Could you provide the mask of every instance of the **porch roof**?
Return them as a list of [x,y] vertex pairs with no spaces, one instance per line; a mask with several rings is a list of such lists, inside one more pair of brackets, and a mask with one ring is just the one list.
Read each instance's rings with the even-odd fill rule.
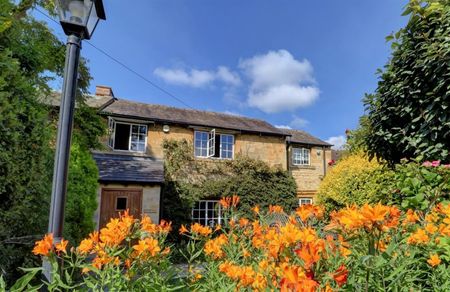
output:
[[162,160],[156,160],[147,156],[138,156],[127,154],[118,153],[93,151],[93,156],[99,170],[99,181],[112,183],[113,182],[136,183],[157,183],[159,184],[164,182],[164,168]]
[[334,146],[331,144],[326,142],[319,139],[304,131],[291,129],[283,129],[283,130],[287,135],[291,136],[287,138],[288,143],[304,144],[309,145],[313,145],[329,147]]

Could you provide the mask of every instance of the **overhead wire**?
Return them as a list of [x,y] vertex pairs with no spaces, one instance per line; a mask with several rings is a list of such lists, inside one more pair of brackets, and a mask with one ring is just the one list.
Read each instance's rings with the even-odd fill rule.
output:
[[[121,61],[107,52],[103,49],[95,45],[88,40],[84,40],[85,44],[86,43],[99,52],[114,62],[141,79],[155,88],[187,107],[191,109],[195,109],[180,98],[175,95],[147,78],[143,75]],[[33,8],[42,15],[51,21],[59,24],[59,22],[46,13],[40,9],[36,7]]]

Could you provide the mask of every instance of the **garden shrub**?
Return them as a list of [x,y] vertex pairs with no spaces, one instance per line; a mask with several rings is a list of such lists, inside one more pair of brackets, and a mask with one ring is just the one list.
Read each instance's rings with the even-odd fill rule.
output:
[[98,169],[94,160],[89,150],[83,148],[76,143],[72,143],[69,167],[68,185],[65,216],[64,237],[74,243],[78,243],[93,230],[95,230],[94,213],[97,208]]
[[317,198],[319,204],[324,205],[327,211],[336,210],[351,204],[361,205],[366,203],[385,202],[389,199],[392,181],[393,172],[375,160],[370,161],[365,154],[359,152],[342,158],[327,174],[319,186]]
[[425,212],[431,209],[437,204],[450,200],[450,164],[445,165],[441,165],[440,161],[426,162],[421,164],[416,162],[407,162],[405,161],[400,164],[396,165],[394,180],[395,181],[393,195],[391,198],[391,204],[397,204],[404,209],[409,209],[420,210]]
[[296,185],[294,180],[288,172],[280,169],[271,167],[261,161],[238,155],[232,160],[213,161],[194,158],[192,145],[187,140],[167,140],[162,143],[165,151],[165,171],[166,181],[163,194],[162,207],[163,205],[162,217],[177,222],[174,224],[182,224],[190,221],[191,209],[194,203],[200,199],[213,198],[218,198],[235,195],[241,196],[241,211],[247,214],[251,214],[251,209],[255,204],[265,208],[271,205],[279,205],[288,210],[293,210],[299,204],[296,195]]

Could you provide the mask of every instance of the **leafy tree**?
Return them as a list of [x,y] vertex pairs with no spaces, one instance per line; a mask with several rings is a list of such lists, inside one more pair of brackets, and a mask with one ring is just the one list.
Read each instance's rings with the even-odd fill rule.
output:
[[18,8],[9,1],[0,0],[0,17],[3,21],[0,26],[0,197],[2,201],[0,205],[0,272],[10,278],[17,273],[16,267],[28,264],[36,259],[28,256],[34,236],[39,237],[47,225],[49,197],[51,174],[48,170],[52,168],[50,163],[52,155],[49,145],[51,134],[48,125],[46,109],[37,101],[37,88],[44,88],[46,79],[39,74],[46,70],[52,71],[57,70],[52,60],[45,60],[44,51],[53,56],[58,55],[58,50],[55,46],[56,40],[41,23],[36,23],[27,18],[25,20],[12,17]]
[[366,136],[365,142],[372,157],[377,156],[386,160],[390,163],[397,163],[403,158],[413,158],[449,161],[450,137],[450,85],[450,15],[450,6],[447,0],[410,0],[403,15],[410,15],[407,26],[386,39],[392,41],[392,56],[381,75],[378,87],[374,93],[366,96],[364,102],[366,107],[370,130]]
[[362,116],[359,120],[359,125],[357,129],[353,130],[347,130],[346,133],[347,137],[347,141],[344,147],[349,153],[354,153],[367,152],[366,138],[370,131],[370,124],[366,116]]
[[[47,83],[56,76],[61,77],[64,65],[65,45],[55,37],[45,23],[36,20],[27,13],[34,5],[42,4],[51,9],[54,1],[34,1],[26,0],[19,2],[8,0],[0,0],[0,198],[2,202],[0,206],[0,273],[10,280],[20,275],[18,266],[28,266],[37,260],[30,252],[34,240],[46,232],[48,224],[48,215],[53,166],[53,156],[56,126],[48,107],[41,102],[43,97],[52,92]],[[86,63],[83,59],[80,65],[80,75],[74,137],[75,147],[72,152],[68,189],[66,214],[65,235],[75,240],[85,235],[93,226],[92,215],[96,207],[95,199],[96,195],[97,175],[94,163],[88,152],[90,147],[98,146],[98,136],[104,132],[104,126],[91,108],[87,109],[84,105],[85,96],[90,79]]]
[[36,92],[28,78],[23,76],[19,61],[12,57],[12,52],[3,49],[0,53],[0,197],[2,202],[0,206],[0,264],[1,272],[9,278],[18,271],[14,269],[34,259],[26,257],[29,253],[34,237],[38,238],[46,228],[48,221],[49,188],[51,180],[49,169],[51,169],[49,162],[52,156],[49,146],[50,132],[47,127],[47,117],[45,109],[35,100]]

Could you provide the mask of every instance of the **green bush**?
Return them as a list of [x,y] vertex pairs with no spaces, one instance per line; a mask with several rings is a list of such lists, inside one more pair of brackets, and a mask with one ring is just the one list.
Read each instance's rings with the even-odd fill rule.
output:
[[0,196],[1,200],[0,209],[0,274],[4,275],[6,279],[14,279],[18,273],[17,268],[21,266],[34,265],[37,258],[33,257],[30,252],[34,239],[40,237],[46,230],[48,220],[49,188],[51,184],[51,166],[48,159],[52,157],[49,146],[50,132],[47,127],[47,118],[45,108],[35,101],[36,91],[23,74],[18,60],[12,57],[12,52],[3,49],[0,53]]
[[385,202],[388,198],[390,191],[392,182],[393,172],[374,160],[370,161],[367,156],[361,153],[356,153],[343,158],[331,169],[322,182],[318,190],[318,204],[324,205],[327,211],[335,210],[353,204],[360,205],[367,203]]
[[266,208],[270,205],[280,205],[286,210],[293,210],[298,204],[296,193],[296,185],[292,176],[286,171],[277,168],[273,168],[261,161],[238,155],[232,160],[215,161],[194,159],[192,145],[185,140],[180,141],[166,140],[163,145],[165,152],[165,169],[166,181],[163,194],[162,211],[163,218],[174,221],[179,225],[190,221],[191,208],[198,199],[217,198],[235,195],[240,196],[240,210],[250,216],[252,207],[256,205]]
[[409,163],[404,163],[396,165],[395,174],[394,178],[395,182],[394,187],[395,187],[394,194],[391,199],[391,204],[396,204],[405,209],[412,209],[422,211],[426,213],[433,208],[436,204],[450,200],[450,165],[440,165],[439,161],[433,162],[425,162],[421,164],[413,162]]
[[96,164],[88,150],[82,148],[77,143],[73,143],[71,151],[66,208],[65,216],[64,237],[77,244],[83,238],[87,236],[96,227],[93,218],[97,205],[98,171]]

